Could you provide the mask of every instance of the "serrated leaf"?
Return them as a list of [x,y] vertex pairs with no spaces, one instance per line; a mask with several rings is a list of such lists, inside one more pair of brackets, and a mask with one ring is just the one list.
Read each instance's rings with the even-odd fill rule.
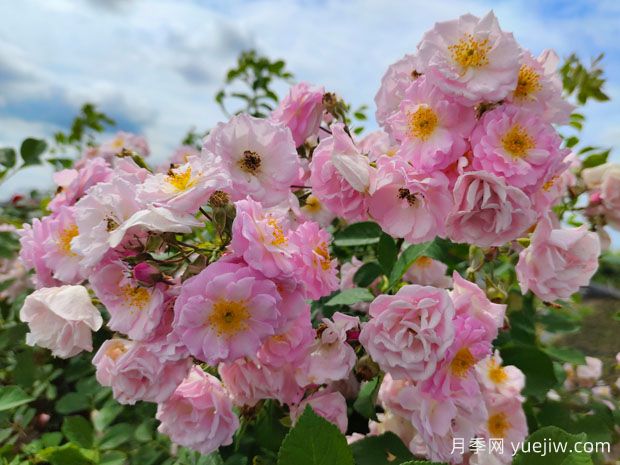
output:
[[2,386],[0,389],[0,411],[8,410],[28,403],[34,400],[34,398],[30,396],[19,387],[17,386]]
[[56,410],[60,413],[65,415],[82,411],[90,409],[90,401],[88,397],[80,393],[75,392],[71,392],[66,394],[62,397],[56,402]]
[[47,148],[47,143],[43,140],[31,138],[28,138],[23,141],[20,149],[20,153],[25,165],[34,165],[40,163],[40,156],[44,153]]
[[305,410],[295,425],[287,435],[284,440],[278,454],[278,465],[354,465],[353,456],[345,437],[336,426],[315,413],[309,405]]
[[62,432],[69,441],[83,448],[92,448],[94,437],[92,424],[82,416],[72,416],[64,419],[61,430]]
[[366,245],[378,243],[381,235],[382,231],[379,225],[373,222],[361,222],[355,223],[335,234],[333,244],[340,247]]
[[325,306],[348,305],[352,305],[359,302],[369,302],[374,300],[374,296],[368,289],[364,288],[354,288],[350,289],[347,289],[338,293],[331,298],[324,304]]
[[[574,446],[577,441],[582,443],[588,439],[585,433],[574,435],[554,426],[548,426],[540,429],[530,435],[527,439],[523,449],[517,453],[513,461],[513,465],[565,465],[569,464],[592,465],[589,454],[572,452]],[[555,450],[543,455],[541,451],[535,452],[532,444],[539,443],[548,447],[560,445],[566,447],[566,452],[559,452]]]

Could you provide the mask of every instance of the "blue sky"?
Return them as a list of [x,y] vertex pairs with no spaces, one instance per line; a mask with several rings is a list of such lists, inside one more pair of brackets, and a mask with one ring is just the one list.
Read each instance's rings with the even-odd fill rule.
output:
[[[586,110],[588,120],[584,140],[590,144],[620,147],[620,43],[617,31],[620,24],[620,3],[614,0],[592,1],[444,0],[433,2],[426,0],[313,0],[214,1],[144,0],[24,0],[0,3],[0,146],[16,145],[27,136],[47,137],[60,128],[65,128],[82,103],[91,100],[116,119],[122,129],[147,135],[155,158],[163,161],[191,126],[206,129],[224,118],[212,99],[240,50],[255,48],[273,58],[284,58],[297,79],[323,85],[356,105],[368,103],[374,113],[373,98],[386,67],[406,53],[412,52],[422,35],[435,21],[450,19],[467,12],[481,15],[494,8],[503,28],[514,33],[519,42],[537,54],[545,48],[554,48],[562,58],[575,50],[584,60],[605,51],[604,64],[609,81],[606,90],[613,100],[604,104],[592,103]],[[33,167],[0,187],[0,197],[10,192],[49,184],[50,172]]]

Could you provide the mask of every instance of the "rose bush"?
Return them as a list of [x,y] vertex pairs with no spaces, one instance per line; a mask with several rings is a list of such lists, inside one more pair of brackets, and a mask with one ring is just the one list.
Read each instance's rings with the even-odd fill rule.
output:
[[[58,188],[47,204],[2,232],[20,254],[14,265],[32,276],[3,284],[3,296],[28,327],[26,341],[68,361],[32,387],[32,398],[16,385],[0,394],[0,409],[19,407],[24,417],[34,397],[53,398],[51,380],[78,367],[76,378],[92,373],[90,350],[97,382],[111,391],[80,380],[75,389],[88,391],[86,407],[68,393],[55,405],[59,413],[82,413],[94,404],[93,415],[62,418],[62,436],[50,436],[46,403],[23,424],[36,443],[28,448],[10,426],[0,434],[10,442],[0,452],[7,462],[94,463],[308,464],[477,463],[538,463],[528,452],[511,453],[529,436],[566,441],[618,439],[618,404],[607,384],[587,393],[601,375],[600,365],[577,351],[551,345],[553,326],[574,319],[573,297],[596,273],[605,225],[617,227],[618,169],[602,169],[605,153],[571,153],[578,137],[563,139],[554,124],[584,119],[565,98],[574,90],[570,60],[562,72],[568,94],[564,94],[552,51],[535,60],[490,13],[481,18],[469,15],[435,25],[422,39],[416,51],[388,68],[375,99],[380,129],[360,139],[349,106],[338,96],[306,83],[297,84],[269,115],[250,108],[219,124],[201,140],[192,137],[172,155],[169,166],[152,167],[144,159],[150,153],[145,139],[125,132],[101,144],[79,145],[79,158],[54,175]],[[130,422],[109,426],[121,412],[115,402],[137,406],[122,410],[129,420],[138,407],[152,415],[134,432]],[[570,459],[586,464],[612,457],[604,452],[593,456],[575,452]],[[129,441],[123,433],[144,444],[127,451],[115,449]],[[493,440],[504,440],[504,449],[474,450]]]

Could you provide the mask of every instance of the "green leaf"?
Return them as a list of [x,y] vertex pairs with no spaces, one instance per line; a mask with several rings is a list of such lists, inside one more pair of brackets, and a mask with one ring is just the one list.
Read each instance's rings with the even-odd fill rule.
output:
[[113,399],[110,399],[101,409],[93,412],[93,423],[97,431],[101,432],[105,430],[123,410],[123,407],[119,404]]
[[409,450],[403,443],[401,439],[392,432],[388,432],[378,436],[368,436],[351,444],[351,448],[354,456],[356,465],[393,465],[402,464],[406,461],[410,460],[414,457]]
[[379,225],[373,222],[361,222],[355,223],[335,234],[333,244],[340,247],[366,245],[378,243],[381,235],[382,231]]
[[113,449],[133,438],[134,426],[126,423],[120,423],[112,426],[105,431],[103,436],[99,439],[99,447],[104,450]]
[[444,462],[438,463],[440,462],[432,462],[421,460],[414,460],[416,461],[411,461],[401,464],[404,465],[448,465],[448,464]]
[[23,391],[20,387],[16,386],[2,386],[0,389],[0,411],[12,409],[21,405],[26,404],[34,400],[33,398]]
[[353,282],[357,285],[361,287],[367,287],[380,276],[383,274],[383,268],[376,262],[369,262],[361,266],[356,272],[353,278]]
[[44,449],[37,453],[37,457],[39,460],[48,462],[53,465],[90,465],[95,463],[96,454],[92,451],[84,450],[79,448],[73,444],[66,444],[59,447],[51,447]]
[[0,148],[0,164],[6,168],[11,168],[15,166],[16,160],[16,153],[14,149],[10,148]]
[[43,140],[31,138],[28,138],[23,141],[20,149],[20,153],[25,165],[34,165],[40,163],[40,156],[44,153],[47,148],[47,143]]
[[70,442],[74,443],[83,448],[92,448],[94,437],[92,424],[82,416],[72,416],[66,418],[63,422],[61,430],[65,436]]
[[325,306],[348,305],[352,305],[359,302],[369,302],[374,300],[374,296],[368,289],[364,288],[353,288],[351,289],[347,289],[343,291],[338,293],[331,298],[324,304]]
[[377,252],[377,257],[379,262],[383,268],[385,274],[389,276],[392,270],[397,259],[398,253],[398,248],[394,239],[390,236],[385,233],[381,235],[378,245]]
[[547,392],[556,385],[558,381],[554,370],[552,361],[546,353],[536,347],[535,346],[514,346],[501,349],[501,355],[505,365],[515,365],[525,374],[526,384],[523,392],[526,396],[533,395],[540,398],[544,397]]
[[395,263],[389,278],[390,285],[393,286],[400,281],[402,277],[412,264],[419,258],[423,256],[427,256],[431,258],[436,258],[441,255],[441,251],[438,246],[434,241],[430,241],[424,243],[412,245],[405,249]]
[[102,456],[99,462],[99,465],[123,465],[127,463],[127,456],[124,452],[120,451],[106,451]]
[[56,408],[57,412],[64,415],[78,412],[90,409],[90,401],[88,397],[83,394],[75,392],[67,393],[56,402]]
[[[524,445],[522,450],[518,452],[513,461],[513,465],[566,465],[570,464],[575,465],[591,465],[592,462],[588,454],[571,452],[576,442],[584,442],[588,439],[585,433],[575,435],[553,426],[548,426],[540,429],[529,436]],[[541,449],[543,446],[557,448],[557,446],[566,447],[566,452],[554,450],[544,456],[541,450],[535,452],[535,444],[539,444]]]
[[583,160],[582,165],[583,168],[590,168],[598,166],[606,163],[611,150],[609,149],[600,153],[596,153],[589,156]]
[[376,400],[380,385],[380,379],[378,375],[371,380],[363,383],[359,392],[358,396],[353,405],[353,408],[359,413],[365,417],[373,420],[377,419],[375,410]]
[[278,465],[354,465],[353,456],[345,437],[335,425],[314,413],[311,407],[307,406],[305,410],[295,425],[287,435],[284,440],[278,454]]
[[584,354],[577,349],[568,347],[562,347],[548,346],[543,351],[553,358],[561,362],[565,362],[577,365],[581,365],[586,363]]

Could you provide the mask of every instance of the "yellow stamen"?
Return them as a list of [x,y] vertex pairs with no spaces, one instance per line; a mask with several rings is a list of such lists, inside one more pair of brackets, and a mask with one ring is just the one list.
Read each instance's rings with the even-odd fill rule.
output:
[[215,302],[212,307],[212,311],[208,318],[206,324],[214,328],[218,336],[222,336],[228,338],[233,336],[239,332],[245,330],[248,326],[247,322],[250,318],[250,314],[244,301],[231,301],[222,299]]
[[286,245],[288,240],[285,236],[281,227],[278,223],[276,219],[272,218],[268,218],[267,222],[273,229],[272,235],[273,237],[271,244],[275,246]]
[[504,136],[501,141],[504,149],[507,152],[513,157],[518,158],[522,158],[526,156],[528,151],[536,147],[534,140],[522,126],[516,123]]
[[558,176],[553,176],[552,178],[543,184],[543,189],[545,192],[549,192],[554,185],[557,180],[558,180]]
[[115,149],[119,149],[123,147],[125,143],[124,139],[119,137],[120,138],[116,138],[112,143],[112,145]]
[[304,207],[311,213],[317,213],[321,210],[321,206],[320,202],[317,197],[313,195],[309,195],[306,200],[305,206]]
[[471,352],[468,348],[464,347],[459,350],[451,362],[450,365],[451,372],[456,376],[460,378],[465,377],[469,371],[475,364],[476,360]]
[[408,122],[409,134],[412,138],[416,138],[424,141],[428,140],[435,130],[439,122],[436,113],[429,107],[425,105],[421,105],[415,112],[410,112],[408,116],[409,120]]
[[125,345],[119,340],[112,340],[105,352],[106,356],[110,358],[115,361],[123,354],[127,351]]
[[327,243],[322,243],[314,249],[315,254],[319,257],[315,257],[314,262],[315,266],[319,264],[322,268],[325,271],[329,270],[331,266],[331,258],[329,253],[327,249]]
[[503,412],[498,413],[494,414],[489,417],[487,423],[488,430],[492,438],[505,438],[508,431],[512,426],[508,420],[507,415]]
[[170,170],[165,180],[179,192],[184,191],[193,186],[196,182],[196,179],[192,180],[192,170],[190,166],[184,171],[178,171]]
[[517,86],[514,92],[514,96],[516,100],[525,100],[530,98],[537,92],[541,90],[540,77],[538,73],[531,67],[526,65],[522,65],[519,72]]
[[472,34],[466,34],[455,44],[448,46],[448,50],[452,53],[452,59],[464,69],[471,68],[481,68],[485,66],[489,63],[488,54],[491,48],[488,39],[476,40]]
[[493,359],[492,359],[488,370],[488,374],[489,378],[493,383],[498,384],[502,384],[507,380],[508,376],[506,373],[504,368],[500,365]]
[[60,232],[57,243],[61,251],[67,255],[74,256],[77,254],[71,250],[71,240],[79,234],[78,228],[75,224],[65,229]]
[[150,299],[150,295],[147,289],[143,287],[137,286],[125,285],[120,288],[121,293],[124,297],[125,301],[128,306],[139,310],[143,310],[147,305]]

